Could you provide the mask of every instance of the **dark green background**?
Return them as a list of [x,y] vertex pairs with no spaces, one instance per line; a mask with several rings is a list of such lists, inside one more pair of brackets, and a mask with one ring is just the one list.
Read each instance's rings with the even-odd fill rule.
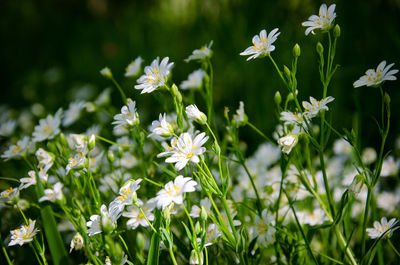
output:
[[[306,101],[310,95],[319,99],[323,94],[318,74],[315,47],[317,40],[327,41],[319,35],[306,37],[301,23],[313,14],[317,14],[322,2],[310,0],[273,1],[215,0],[195,0],[191,1],[175,0],[127,1],[85,0],[53,1],[12,0],[0,2],[1,40],[1,101],[16,109],[25,108],[36,102],[40,102],[52,113],[60,106],[66,109],[78,86],[89,83],[94,85],[98,92],[111,84],[98,73],[102,67],[109,66],[118,80],[122,82],[128,96],[136,100],[140,110],[162,111],[151,107],[156,102],[151,94],[141,95],[133,88],[134,82],[127,82],[123,76],[125,66],[138,55],[143,56],[147,65],[157,56],[168,56],[175,64],[173,71],[173,81],[178,84],[197,68],[196,62],[187,64],[183,61],[193,50],[213,40],[215,81],[215,100],[217,115],[222,116],[224,106],[229,106],[232,113],[238,106],[238,101],[243,100],[250,121],[270,135],[278,121],[274,111],[273,94],[278,90],[286,96],[287,90],[280,81],[270,62],[263,58],[248,62],[239,53],[251,45],[251,38],[265,28],[268,32],[278,26],[281,34],[275,44],[276,49],[272,54],[280,65],[291,65],[292,47],[297,41],[302,49],[298,70],[299,98]],[[377,145],[378,133],[372,117],[380,117],[379,89],[365,87],[354,89],[351,85],[369,68],[376,67],[380,61],[396,62],[395,67],[400,68],[400,38],[399,34],[400,16],[400,2],[395,0],[385,1],[358,1],[336,1],[337,23],[341,26],[342,35],[338,43],[337,62],[342,66],[333,80],[328,94],[337,99],[330,105],[333,122],[339,128],[352,126],[356,108],[356,101],[360,102],[363,131],[363,145]],[[400,102],[399,81],[385,84],[392,98],[392,137],[399,131],[397,108]],[[255,138],[252,131],[244,129],[243,134],[250,141],[252,149],[261,139]],[[55,82],[46,77],[49,69],[57,69],[61,78]],[[122,105],[117,90],[113,90],[114,105],[118,108]],[[158,113],[149,113],[146,122],[158,117]],[[328,6],[334,1],[327,1]]]

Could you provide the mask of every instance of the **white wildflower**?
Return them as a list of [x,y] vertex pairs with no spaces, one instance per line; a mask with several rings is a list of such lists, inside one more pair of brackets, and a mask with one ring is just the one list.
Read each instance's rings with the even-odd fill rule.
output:
[[8,160],[12,158],[16,158],[22,156],[26,153],[29,143],[29,137],[25,136],[23,139],[18,141],[15,145],[11,145],[8,150],[4,152],[4,153],[1,157],[6,160]]
[[310,32],[315,35],[314,30],[317,29],[321,30],[322,32],[327,31],[332,27],[334,19],[336,18],[335,8],[335,4],[330,5],[328,9],[325,3],[320,6],[318,17],[317,15],[313,15],[309,17],[308,21],[302,22],[302,26],[308,27],[305,32],[307,36]]
[[257,243],[263,246],[267,246],[269,244],[273,243],[276,230],[273,226],[274,222],[274,216],[270,213],[269,213],[267,209],[263,209],[262,213],[260,218],[257,214],[255,217],[255,226],[252,227],[252,231],[254,236],[257,236]]
[[142,208],[143,212],[144,213],[141,212],[139,208],[133,205],[128,210],[128,211],[122,213],[122,216],[129,218],[129,219],[126,224],[128,228],[135,229],[140,225],[144,227],[148,227],[149,225],[146,220],[145,217],[150,221],[154,221],[154,215],[152,212],[155,207],[155,201],[156,200],[152,199],[147,202],[148,203],[144,203],[138,199],[137,204]]
[[5,122],[0,125],[0,136],[2,136],[6,137],[11,135],[14,131],[17,124],[16,120],[11,119]]
[[252,40],[253,46],[248,47],[245,51],[239,54],[243,56],[252,55],[246,59],[248,60],[255,59],[255,58],[267,56],[269,53],[275,50],[275,46],[271,43],[275,42],[280,33],[278,28],[274,28],[267,36],[267,32],[265,29],[261,31],[259,35],[255,35]]
[[189,73],[188,79],[184,81],[180,84],[180,88],[184,90],[188,89],[192,89],[201,88],[203,81],[204,78],[206,74],[204,70],[200,69],[199,69],[197,70],[196,70],[190,74]]
[[84,240],[81,234],[79,233],[80,232],[76,233],[71,241],[70,246],[70,252],[71,254],[72,250],[79,250],[83,248],[84,246]]
[[169,137],[174,134],[174,130],[172,125],[168,122],[166,118],[167,118],[165,112],[164,115],[160,114],[159,116],[159,120],[156,120],[152,122],[151,129],[152,133],[147,137],[157,136],[164,137],[166,138]]
[[164,189],[160,190],[157,194],[156,200],[158,208],[164,208],[173,202],[179,205],[183,203],[183,194],[187,192],[195,192],[195,186],[198,184],[189,177],[184,178],[182,175],[178,175],[175,179],[176,180],[168,182],[165,186]]
[[132,77],[137,75],[141,69],[141,65],[143,61],[143,59],[139,56],[133,61],[125,68],[125,76],[128,77]]
[[282,148],[282,152],[289,154],[294,146],[297,144],[298,139],[297,135],[291,134],[289,134],[285,136],[280,138],[278,141],[279,146]]
[[305,109],[304,114],[307,118],[312,118],[316,116],[317,116],[318,113],[323,110],[329,110],[328,106],[326,105],[334,100],[334,98],[330,96],[327,97],[319,101],[312,97],[310,97],[310,102],[304,101],[302,102],[304,109]]
[[127,105],[124,105],[121,109],[121,113],[114,116],[114,120],[112,124],[116,125],[116,128],[122,126],[128,125],[132,126],[137,124],[139,121],[139,116],[136,110],[135,105],[136,103],[130,99],[127,100]]
[[151,93],[159,87],[164,86],[167,81],[174,63],[168,63],[169,58],[167,57],[162,59],[161,63],[159,63],[159,56],[150,64],[152,65],[144,67],[144,74],[136,81],[140,84],[135,85],[135,89],[143,90],[140,93]]
[[202,112],[198,109],[196,105],[193,104],[186,107],[185,111],[189,119],[193,120],[200,124],[204,125],[207,121],[207,116]]
[[136,201],[137,199],[136,191],[140,188],[140,183],[143,179],[139,179],[135,181],[132,180],[130,181],[122,187],[120,188],[119,192],[119,196],[112,201],[109,206],[109,215],[111,219],[115,221],[116,220],[120,217],[123,210],[126,205],[130,205]]
[[394,80],[398,79],[394,75],[398,73],[399,70],[395,69],[391,70],[389,69],[395,64],[393,63],[386,66],[386,61],[382,61],[378,66],[376,70],[374,69],[370,69],[366,71],[365,75],[361,77],[356,81],[353,84],[354,87],[368,86],[377,86],[387,80]]
[[242,126],[246,124],[248,120],[248,118],[246,114],[245,113],[244,108],[244,104],[241,100],[239,103],[239,109],[236,110],[236,114],[233,115],[233,117],[236,122],[238,126]]
[[33,136],[33,141],[35,142],[39,142],[43,141],[47,139],[52,139],[61,132],[60,131],[59,127],[61,122],[62,109],[58,110],[54,116],[53,115],[49,115],[44,119],[39,120],[39,125],[36,125],[34,129]]
[[77,120],[79,119],[81,112],[85,105],[85,102],[83,101],[75,101],[70,103],[68,110],[67,109],[64,113],[64,118],[62,122],[62,124],[65,128],[66,127],[72,124]]
[[11,236],[11,241],[8,245],[8,246],[12,246],[18,244],[21,246],[25,243],[31,242],[39,230],[35,227],[35,220],[28,220],[30,221],[29,225],[24,225],[19,228],[20,229],[13,230],[10,232]]
[[213,41],[212,41],[207,45],[202,46],[200,49],[195,49],[190,56],[186,59],[185,58],[185,62],[189,62],[193,60],[197,60],[202,61],[211,58],[212,54],[211,45],[212,47]]
[[63,189],[63,184],[59,182],[58,181],[55,185],[54,183],[53,189],[46,189],[44,190],[45,196],[41,197],[39,200],[39,202],[48,201],[55,202],[58,200],[62,200],[63,198],[62,187]]
[[366,230],[371,239],[375,239],[381,237],[384,233],[386,237],[390,237],[393,231],[394,231],[400,227],[400,226],[395,227],[398,223],[398,220],[395,218],[393,218],[388,222],[386,217],[381,217],[381,222],[375,221],[374,223],[374,227],[372,228],[367,228]]

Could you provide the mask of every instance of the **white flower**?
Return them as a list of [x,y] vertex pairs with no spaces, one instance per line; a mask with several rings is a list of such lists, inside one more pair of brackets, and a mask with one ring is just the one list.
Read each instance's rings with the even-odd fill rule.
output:
[[377,157],[377,154],[374,148],[370,147],[366,147],[363,151],[361,156],[364,164],[369,165],[376,161]]
[[233,115],[233,117],[236,122],[238,126],[241,126],[246,124],[248,120],[248,118],[244,111],[244,104],[241,100],[239,103],[239,109],[236,110],[236,114]]
[[46,189],[44,190],[45,196],[44,196],[39,199],[39,202],[47,201],[56,202],[56,200],[61,200],[63,199],[63,195],[62,190],[63,184],[59,182],[58,181],[55,185],[54,183],[53,189]]
[[189,258],[189,263],[190,265],[199,264],[203,264],[204,260],[204,257],[202,252],[198,253],[193,249],[191,252],[190,259]]
[[29,137],[25,136],[23,139],[18,141],[15,145],[11,145],[8,150],[4,152],[4,153],[1,157],[6,160],[10,160],[9,159],[18,157],[24,155],[27,149],[29,142]]
[[120,188],[119,192],[119,196],[112,201],[109,206],[109,215],[111,219],[115,221],[116,220],[121,216],[121,213],[126,205],[131,205],[135,200],[136,202],[137,198],[136,192],[140,187],[139,183],[143,180],[139,179],[135,181],[131,180],[126,184],[124,186]]
[[159,120],[156,120],[152,122],[151,129],[152,133],[147,137],[157,136],[164,137],[169,137],[174,134],[174,130],[172,125],[166,120],[166,115],[164,112],[164,115],[160,114],[159,115]]
[[143,61],[143,59],[139,56],[126,67],[125,72],[125,76],[128,77],[136,76],[138,74],[141,69],[141,65]]
[[108,67],[104,67],[104,68],[100,70],[100,74],[107,78],[111,79],[113,76],[111,71]]
[[274,241],[274,235],[276,231],[276,230],[273,226],[274,220],[274,216],[269,213],[268,213],[267,209],[264,209],[261,215],[261,219],[257,214],[255,217],[255,226],[252,227],[252,231],[254,236],[257,236],[257,240],[258,244],[265,246],[266,246]]
[[381,176],[385,177],[392,176],[396,175],[399,170],[400,164],[400,162],[395,160],[393,156],[388,156],[383,162],[381,172]]
[[152,199],[147,202],[148,203],[142,204],[144,203],[138,200],[138,204],[142,209],[144,213],[144,215],[139,209],[139,208],[133,205],[128,211],[122,213],[122,216],[129,218],[129,219],[126,224],[128,228],[135,229],[140,225],[144,227],[148,227],[149,225],[144,217],[146,217],[149,221],[153,221],[154,219],[154,215],[152,212],[155,206],[155,201],[156,200]]
[[307,212],[298,212],[298,217],[301,223],[304,224],[309,224],[310,226],[321,225],[327,218],[325,215],[323,210],[319,208],[315,208],[311,214]]
[[71,241],[70,246],[70,253],[71,253],[73,249],[78,250],[82,249],[84,245],[84,240],[81,234],[79,232],[75,234],[75,235]]
[[18,229],[10,231],[11,235],[11,241],[8,246],[12,246],[18,244],[21,246],[25,243],[30,242],[32,241],[34,236],[36,235],[39,230],[35,227],[35,219],[34,221],[30,220],[30,224],[28,225],[24,225],[22,226]]
[[[101,216],[97,215],[93,215],[90,217],[90,221],[87,222],[87,226],[88,228],[87,230],[88,236],[92,236],[102,232],[101,225]],[[106,205],[101,205],[104,206]]]
[[107,211],[107,207],[103,204],[100,209],[100,215],[92,215],[86,225],[87,225],[88,229],[87,232],[89,236],[92,236],[102,232],[102,228],[110,229],[114,229],[116,226],[116,219],[113,219],[113,216],[110,215],[108,209]]
[[116,128],[127,125],[127,124],[131,126],[136,125],[139,121],[139,116],[136,110],[135,105],[136,103],[130,99],[127,100],[127,105],[124,105],[121,109],[121,113],[114,116],[114,121],[111,123],[117,126],[114,127]]
[[36,172],[32,170],[28,172],[28,176],[30,177],[20,179],[20,183],[19,190],[25,189],[32,185],[36,185]]
[[143,90],[141,93],[150,93],[159,87],[163,86],[167,80],[174,63],[168,63],[169,58],[167,57],[162,59],[161,63],[159,63],[159,56],[150,64],[152,65],[144,67],[144,74],[136,81],[140,84],[135,85],[135,89]]
[[196,70],[190,74],[189,73],[188,79],[184,81],[180,84],[180,88],[184,90],[187,89],[193,89],[200,88],[202,85],[203,80],[206,74],[204,70],[200,69],[199,69],[197,70]]
[[5,190],[0,193],[0,201],[5,201],[9,202],[13,200],[19,196],[19,190],[20,189],[11,187]]
[[386,232],[385,237],[387,237],[391,235],[393,231],[394,231],[399,228],[399,226],[395,227],[399,221],[395,218],[393,218],[388,222],[386,217],[381,217],[381,222],[375,221],[374,224],[374,228],[367,228],[366,230],[371,239],[375,239],[381,237]]
[[16,125],[17,124],[15,120],[9,119],[11,120],[9,120],[5,122],[0,125],[0,136],[5,136],[3,137],[9,136],[14,132]]
[[329,96],[319,101],[314,98],[310,96],[310,102],[304,101],[303,100],[302,104],[305,110],[303,114],[308,118],[312,118],[316,116],[321,110],[329,110],[329,107],[328,109],[327,104],[333,101],[335,99],[333,97]]
[[356,81],[353,84],[354,87],[369,86],[376,86],[382,83],[387,80],[394,80],[398,79],[394,75],[400,71],[396,69],[390,70],[390,68],[395,64],[393,63],[386,66],[386,61],[382,61],[378,66],[375,72],[375,69],[371,69],[367,70],[365,75],[361,77]]
[[[222,234],[219,230],[217,225],[215,224],[209,224],[207,228],[205,242],[205,247],[209,246],[215,243],[216,243],[217,240]],[[202,239],[198,239],[199,243],[201,240]]]
[[298,138],[296,135],[292,134],[289,134],[285,136],[280,138],[278,141],[278,143],[281,147],[283,153],[289,154],[294,146],[297,144]]
[[285,112],[281,112],[280,116],[280,120],[283,121],[285,126],[290,125],[292,125],[304,127],[305,125],[305,120],[307,117],[301,113],[288,111],[283,111]]
[[66,167],[66,174],[68,174],[71,169],[75,168],[79,168],[83,167],[85,162],[86,154],[82,152],[78,152],[80,153],[76,153],[72,158],[71,156],[68,160],[68,163]]
[[198,60],[200,61],[208,59],[206,58],[211,58],[212,54],[211,45],[212,47],[213,41],[211,41],[208,46],[206,45],[203,46],[199,49],[195,49],[190,56],[186,59],[185,58],[185,62],[189,62],[193,60]]
[[45,168],[47,172],[47,170],[53,165],[54,158],[55,157],[43,149],[41,148],[39,148],[36,152],[35,154],[37,159],[39,163],[37,167],[40,168]]
[[44,119],[39,120],[39,125],[35,126],[33,134],[33,141],[35,142],[39,142],[43,141],[47,139],[52,139],[61,132],[60,131],[59,127],[61,122],[62,109],[58,110],[54,116],[50,115],[49,115]]
[[69,134],[69,136],[67,139],[69,145],[72,150],[73,148],[76,152],[80,152],[87,153],[87,138],[85,135],[81,134]]
[[164,189],[160,190],[157,194],[156,200],[158,208],[164,208],[172,202],[179,205],[183,203],[183,194],[187,192],[195,192],[195,186],[198,184],[189,177],[184,178],[181,174],[174,179],[174,181],[169,182],[165,185]]
[[310,32],[315,35],[314,31],[315,29],[319,29],[323,31],[326,31],[330,29],[334,20],[336,17],[335,8],[335,4],[330,5],[328,9],[326,5],[327,4],[322,4],[319,10],[319,14],[310,16],[308,20],[302,23],[302,26],[308,27],[305,32],[307,36]]
[[83,101],[75,101],[70,103],[68,110],[67,109],[64,113],[64,118],[62,122],[62,125],[65,127],[70,125],[74,123],[80,116],[81,111],[84,107],[85,106],[85,102]]
[[208,214],[212,213],[211,212],[211,207],[212,205],[210,199],[206,197],[200,201],[200,207],[196,206],[198,205],[193,205],[191,209],[191,211],[189,215],[194,218],[196,218],[200,217],[202,209],[205,209]]
[[208,136],[205,136],[205,133],[201,133],[192,140],[192,135],[188,133],[182,133],[179,137],[179,139],[172,139],[171,146],[168,146],[166,151],[158,155],[158,157],[172,155],[166,159],[165,162],[170,163],[176,163],[174,168],[178,171],[184,168],[189,161],[195,163],[199,163],[200,161],[199,155],[203,154],[206,150],[202,145],[208,140]]
[[186,113],[189,118],[190,119],[195,121],[198,123],[203,125],[204,124],[207,122],[207,116],[202,112],[198,109],[196,105],[192,104],[192,105],[187,106],[185,110]]
[[255,35],[252,40],[253,46],[248,47],[245,51],[239,54],[243,56],[251,55],[247,60],[255,59],[255,58],[267,56],[269,53],[275,50],[275,46],[271,43],[275,42],[280,33],[278,28],[274,28],[267,36],[267,32],[265,29],[261,31],[259,35]]

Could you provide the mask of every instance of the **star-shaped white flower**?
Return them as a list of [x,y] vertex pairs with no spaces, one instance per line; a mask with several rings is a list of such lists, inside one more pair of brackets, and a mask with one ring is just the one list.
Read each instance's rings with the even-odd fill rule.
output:
[[177,140],[175,138],[171,140],[171,146],[168,146],[166,151],[158,155],[158,157],[166,156],[170,155],[165,162],[170,163],[175,163],[175,169],[179,171],[184,168],[189,161],[195,163],[199,163],[200,161],[199,155],[203,154],[206,150],[202,145],[208,140],[208,136],[205,136],[205,133],[201,133],[193,139],[192,135],[189,133],[182,133]]
[[136,81],[140,84],[135,85],[135,89],[143,90],[140,93],[151,93],[159,87],[163,86],[166,82],[170,74],[170,72],[174,64],[174,62],[168,63],[169,58],[167,57],[162,59],[161,63],[159,63],[159,56],[150,64],[152,65],[144,67],[144,74]]
[[265,29],[261,31],[259,35],[255,35],[252,40],[253,46],[248,47],[245,51],[239,54],[243,56],[252,55],[246,59],[248,60],[255,59],[255,58],[267,56],[269,53],[275,50],[275,46],[271,43],[275,42],[280,33],[278,28],[274,28],[267,36],[267,32]]
[[143,179],[139,179],[135,181],[132,180],[130,181],[120,188],[119,192],[119,196],[112,201],[109,206],[109,215],[111,219],[115,221],[116,220],[120,217],[123,210],[126,205],[131,205],[137,198],[136,192],[140,187],[140,183]]
[[39,200],[39,202],[47,201],[56,202],[56,200],[62,200],[63,196],[62,190],[63,184],[59,182],[58,181],[55,185],[54,183],[53,189],[46,189],[44,190],[45,196],[41,197]]
[[319,101],[314,98],[310,96],[310,102],[304,101],[303,100],[302,104],[305,110],[303,114],[308,118],[310,118],[310,119],[316,116],[322,110],[329,110],[327,104],[333,101],[334,99],[333,97],[329,96]]
[[126,67],[125,72],[125,76],[128,77],[132,77],[137,75],[141,69],[141,65],[143,61],[143,59],[139,56]]
[[194,89],[199,88],[202,86],[203,80],[206,74],[204,70],[200,69],[199,69],[197,70],[196,70],[190,74],[189,73],[188,79],[182,82],[180,86],[180,88],[184,90],[187,89]]
[[276,231],[277,230],[273,227],[274,219],[273,215],[266,210],[268,209],[264,209],[260,218],[257,214],[255,217],[255,226],[252,227],[253,232],[254,236],[257,236],[257,240],[258,244],[265,246],[272,243],[274,240],[274,235]]
[[44,119],[39,120],[39,125],[36,125],[34,129],[33,136],[33,141],[35,142],[39,142],[43,141],[47,139],[52,139],[57,135],[61,132],[60,131],[59,127],[61,123],[61,121],[62,109],[58,110],[54,116],[53,115],[49,115]]
[[151,129],[152,133],[147,137],[158,136],[167,138],[174,134],[174,130],[172,125],[167,121],[167,117],[165,113],[163,114],[165,115],[160,114],[159,116],[159,120],[156,120],[152,122]]
[[361,77],[356,81],[353,84],[354,87],[369,86],[377,86],[387,80],[394,80],[398,79],[394,75],[400,71],[396,69],[390,70],[390,68],[395,64],[393,63],[386,66],[386,61],[382,61],[378,66],[376,70],[375,69],[371,69],[367,70],[365,75]]
[[208,44],[210,45],[205,45],[203,46],[199,49],[195,49],[190,56],[186,59],[185,58],[185,62],[189,62],[193,60],[203,61],[204,60],[208,58],[211,58],[212,54],[211,45],[212,47],[213,41],[212,41]]
[[400,228],[400,226],[395,227],[397,225],[399,221],[395,218],[393,218],[388,222],[386,217],[381,217],[381,222],[375,221],[374,224],[374,228],[367,228],[366,230],[371,239],[375,239],[381,237],[386,232],[385,237],[390,236],[392,232],[399,228]]
[[158,208],[164,208],[169,205],[173,202],[176,204],[183,204],[183,194],[189,192],[195,192],[195,186],[198,184],[189,177],[184,178],[182,175],[178,175],[175,180],[167,183],[164,188],[157,193],[156,200]]
[[30,220],[30,224],[28,225],[24,225],[17,229],[10,231],[11,236],[11,240],[8,246],[12,246],[18,244],[21,246],[25,243],[31,242],[39,230],[35,227],[35,219],[34,221]]
[[86,103],[84,101],[76,100],[78,101],[71,102],[68,109],[64,113],[64,118],[62,122],[62,124],[65,128],[66,127],[72,124],[77,120],[79,119],[81,112],[81,111],[84,107]]
[[129,219],[126,224],[128,228],[135,229],[140,225],[144,227],[148,227],[149,225],[146,220],[145,217],[150,221],[154,221],[154,215],[152,212],[155,207],[155,200],[154,198],[145,203],[145,204],[139,200],[138,199],[138,204],[142,209],[144,213],[144,214],[141,212],[139,208],[133,205],[128,211],[122,213],[122,216],[129,218]]
[[128,98],[127,101],[127,105],[124,105],[121,109],[121,113],[114,116],[114,121],[111,123],[117,126],[114,127],[116,128],[127,125],[131,126],[136,125],[139,121],[139,116],[136,110],[135,106],[135,102]]
[[18,141],[15,145],[11,145],[8,150],[4,152],[1,157],[6,160],[10,160],[8,159],[19,157],[24,155],[26,151],[29,144],[29,137],[25,136],[24,138]]
[[326,31],[330,29],[332,27],[334,19],[336,18],[335,8],[335,4],[330,5],[328,9],[326,5],[327,4],[322,4],[319,10],[319,14],[310,16],[308,20],[302,23],[302,26],[308,27],[305,32],[307,36],[310,32],[315,35],[314,31],[315,29],[319,29],[322,31]]

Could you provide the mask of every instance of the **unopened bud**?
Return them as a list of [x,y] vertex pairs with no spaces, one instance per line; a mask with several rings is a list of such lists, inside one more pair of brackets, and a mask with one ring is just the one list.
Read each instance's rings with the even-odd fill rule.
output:
[[101,70],[100,71],[101,75],[102,75],[107,78],[111,79],[113,76],[111,70],[107,67],[106,67]]
[[385,93],[384,98],[386,105],[390,105],[391,99],[388,93]]
[[358,175],[356,176],[355,176],[349,188],[355,195],[359,194],[361,190],[364,183],[364,180],[362,175]]
[[296,43],[294,47],[293,48],[293,56],[297,58],[298,57],[300,56],[301,52],[300,46]]
[[334,27],[333,34],[335,38],[339,38],[341,34],[341,30],[339,25],[337,25]]
[[201,230],[201,226],[199,222],[197,221],[195,225],[195,231],[196,235],[200,234],[202,229]]
[[115,158],[114,152],[110,150],[109,150],[107,154],[107,158],[111,164],[114,162]]
[[68,141],[66,139],[65,135],[62,133],[60,133],[60,140],[63,146],[69,146]]
[[96,138],[94,134],[92,134],[89,139],[88,146],[89,150],[92,150],[95,146],[95,142],[96,142],[95,140]]
[[284,72],[288,79],[289,77],[290,79],[291,73],[290,69],[286,66],[284,64]]
[[178,92],[178,88],[174,83],[171,87],[171,91],[174,96],[176,96],[179,91]]
[[324,50],[323,46],[319,41],[316,46],[316,50],[319,55],[322,56],[323,56],[323,52]]
[[289,102],[293,100],[294,100],[294,96],[293,93],[289,93],[287,97],[287,101]]
[[282,98],[281,100],[281,95],[279,91],[276,91],[275,95],[274,96],[274,100],[277,105],[280,105]]
[[202,112],[198,109],[196,105],[190,105],[186,107],[186,113],[188,117],[192,120],[193,120],[202,125],[206,124],[207,120],[207,116]]
[[200,217],[203,222],[206,222],[208,217],[208,214],[206,209],[203,205],[201,208],[201,210]]

